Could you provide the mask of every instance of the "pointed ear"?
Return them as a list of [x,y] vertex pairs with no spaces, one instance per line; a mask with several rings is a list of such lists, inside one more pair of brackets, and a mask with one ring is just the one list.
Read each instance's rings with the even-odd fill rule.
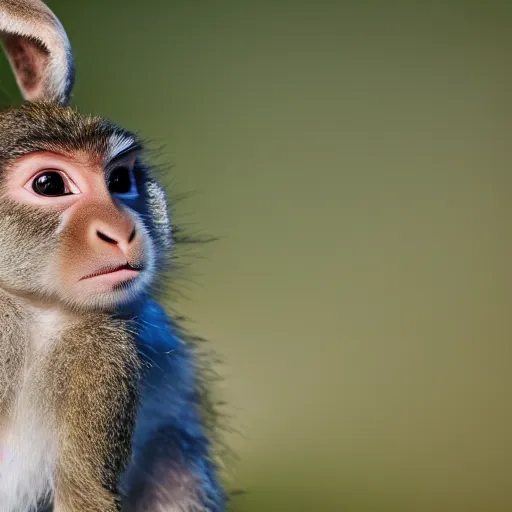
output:
[[0,0],[0,37],[23,97],[28,101],[46,101],[67,104],[74,82],[74,65],[69,41],[62,25],[50,9],[40,0]]

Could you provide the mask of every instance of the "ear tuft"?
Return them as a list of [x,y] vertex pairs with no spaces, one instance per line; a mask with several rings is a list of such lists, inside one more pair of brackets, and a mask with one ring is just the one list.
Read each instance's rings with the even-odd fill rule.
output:
[[23,96],[27,101],[43,101],[67,104],[74,84],[74,69],[72,53],[68,38],[60,22],[49,8],[41,0],[0,0],[0,36],[6,53]]

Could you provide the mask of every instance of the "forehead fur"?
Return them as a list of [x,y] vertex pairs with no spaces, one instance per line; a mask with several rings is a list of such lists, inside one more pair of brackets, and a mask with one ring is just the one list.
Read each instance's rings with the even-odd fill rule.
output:
[[74,108],[61,106],[53,103],[28,103],[18,107],[13,107],[0,112],[0,163],[2,167],[10,161],[24,155],[38,151],[68,152],[83,151],[96,155],[104,160],[110,158],[119,152],[137,142],[136,136],[132,133],[117,126],[102,117],[84,115]]

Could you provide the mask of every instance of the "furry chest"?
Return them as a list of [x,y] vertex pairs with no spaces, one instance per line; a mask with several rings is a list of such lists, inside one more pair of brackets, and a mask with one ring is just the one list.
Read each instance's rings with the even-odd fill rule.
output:
[[38,378],[37,372],[33,367],[20,376],[20,386],[2,412],[3,419],[0,434],[0,512],[31,512],[37,510],[37,506],[45,496],[51,496],[57,452],[57,442],[55,430],[52,426],[50,418],[42,412],[41,402],[37,400]]
[[56,457],[56,437],[47,421],[38,411],[37,407],[31,408],[28,402],[29,397],[22,393],[13,409],[11,418],[3,428],[0,439],[0,512],[33,512],[43,497],[51,494]]

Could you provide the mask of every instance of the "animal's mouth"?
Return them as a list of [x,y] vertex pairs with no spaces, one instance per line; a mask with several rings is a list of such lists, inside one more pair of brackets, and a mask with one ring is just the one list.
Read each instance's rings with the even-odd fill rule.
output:
[[126,263],[122,265],[104,267],[96,271],[81,278],[80,280],[83,280],[105,275],[109,275],[118,273],[123,274],[137,274],[143,270],[143,266],[135,264]]

